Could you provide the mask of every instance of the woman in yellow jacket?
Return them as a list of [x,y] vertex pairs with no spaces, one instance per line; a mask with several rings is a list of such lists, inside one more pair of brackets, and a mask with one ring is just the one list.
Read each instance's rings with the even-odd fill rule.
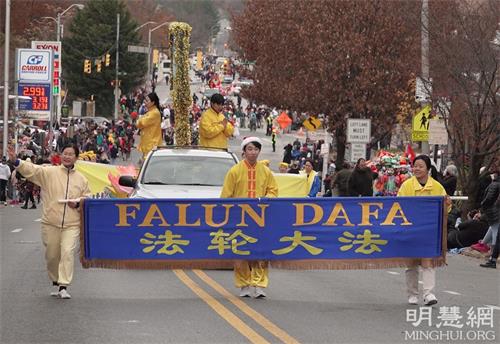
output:
[[[429,175],[431,167],[431,161],[429,157],[425,155],[418,155],[413,162],[413,170],[414,176],[404,182],[398,192],[398,196],[447,196],[446,192],[443,186]],[[418,282],[419,266],[420,266],[422,273],[423,290],[424,304],[429,306],[437,303],[437,298],[433,293],[435,285],[435,269],[432,265],[429,259],[422,259],[414,266],[407,268],[406,273],[406,281],[408,296],[408,302],[411,304],[418,304],[419,298]]]
[[159,109],[159,99],[155,92],[151,92],[145,99],[145,104],[148,110],[145,115],[141,116],[137,123],[137,128],[141,129],[140,136],[140,142],[138,148],[138,150],[142,152],[144,159],[153,148],[162,144],[161,119],[161,115]]

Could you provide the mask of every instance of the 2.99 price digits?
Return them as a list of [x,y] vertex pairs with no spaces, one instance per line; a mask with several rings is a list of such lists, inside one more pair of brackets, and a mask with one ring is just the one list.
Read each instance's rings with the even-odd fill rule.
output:
[[24,96],[39,96],[44,97],[45,95],[45,88],[43,87],[33,87],[25,86],[27,87],[23,87],[23,92],[22,92]]

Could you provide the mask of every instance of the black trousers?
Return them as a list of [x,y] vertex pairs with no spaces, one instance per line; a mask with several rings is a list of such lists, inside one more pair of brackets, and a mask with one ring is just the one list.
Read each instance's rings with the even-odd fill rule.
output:
[[25,196],[25,206],[27,206],[29,201],[33,202],[32,203],[32,205],[35,205],[35,199],[34,201],[33,191],[26,191]]
[[1,179],[0,180],[0,202],[5,202],[6,200],[6,192],[7,180]]

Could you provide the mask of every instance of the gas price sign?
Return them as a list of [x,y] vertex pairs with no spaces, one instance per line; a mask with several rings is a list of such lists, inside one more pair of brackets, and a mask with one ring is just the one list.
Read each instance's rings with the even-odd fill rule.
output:
[[19,111],[40,112],[50,112],[50,103],[51,99],[50,84],[33,84],[19,83],[18,90],[18,95],[25,97],[29,97],[32,99],[19,99]]

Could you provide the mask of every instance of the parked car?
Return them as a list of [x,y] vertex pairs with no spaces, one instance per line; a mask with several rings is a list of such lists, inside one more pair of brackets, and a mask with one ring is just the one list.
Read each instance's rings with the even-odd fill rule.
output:
[[250,86],[254,85],[254,84],[253,80],[249,79],[240,79],[234,82],[235,86]]
[[214,149],[198,147],[167,147],[156,149],[150,152],[142,166],[137,178],[130,176],[121,176],[119,180],[120,185],[134,188],[129,197],[134,198],[218,198],[222,189],[224,178],[229,169],[238,162],[238,158],[232,153],[222,149]]
[[79,120],[86,123],[95,122],[98,126],[102,126],[106,124],[104,123],[111,123],[111,120],[104,117],[98,116],[93,117],[91,116],[83,116],[81,117],[68,117],[63,120],[62,118],[61,120],[61,124],[67,126],[70,122],[72,120],[76,121]]
[[209,88],[204,91],[203,96],[207,97],[209,100],[210,98],[213,94],[220,93],[220,90],[217,88]]

